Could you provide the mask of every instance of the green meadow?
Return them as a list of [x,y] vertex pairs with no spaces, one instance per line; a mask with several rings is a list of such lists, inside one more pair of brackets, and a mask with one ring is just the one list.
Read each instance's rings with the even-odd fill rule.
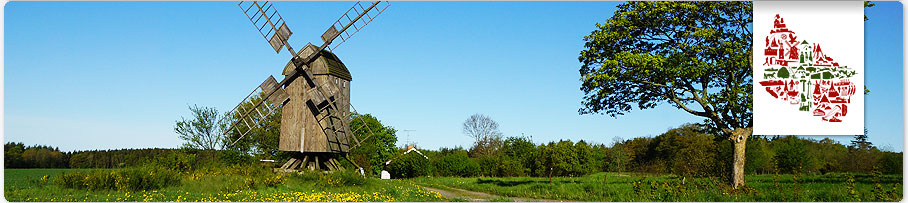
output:
[[[138,190],[67,188],[56,183],[63,174],[80,172],[97,173],[105,173],[118,169],[5,169],[4,196],[10,202],[56,202],[60,201],[111,202],[124,202],[207,201],[257,202],[338,202],[425,201],[449,201],[437,193],[424,190],[408,181],[371,179],[359,177],[351,173],[340,173],[326,174],[322,173],[282,174],[262,171],[246,174],[230,172],[238,169],[210,170],[197,170],[191,173],[181,174],[179,184],[151,190]],[[258,180],[281,180],[271,181],[273,185],[258,182]]]
[[[67,173],[108,173],[119,169],[5,169],[5,198],[10,201],[115,201],[240,201],[244,202],[259,201],[275,202],[282,201],[325,201],[338,202],[361,201],[460,201],[464,199],[448,197],[420,188],[424,186],[448,190],[455,188],[503,196],[494,201],[507,201],[518,198],[571,201],[807,201],[900,201],[902,196],[902,175],[878,175],[839,173],[804,175],[780,174],[748,175],[744,189],[732,190],[725,181],[714,178],[684,178],[673,175],[659,175],[640,173],[598,173],[577,177],[424,177],[398,180],[381,180],[373,178],[362,178],[350,173],[338,172],[330,174],[320,173],[286,174],[268,172],[264,170],[249,172],[239,167],[228,167],[222,170],[197,170],[191,173],[181,174],[179,184],[151,190],[135,190],[68,188],[60,185],[57,180]],[[250,184],[250,180],[273,180],[280,179],[274,184],[254,183]]]

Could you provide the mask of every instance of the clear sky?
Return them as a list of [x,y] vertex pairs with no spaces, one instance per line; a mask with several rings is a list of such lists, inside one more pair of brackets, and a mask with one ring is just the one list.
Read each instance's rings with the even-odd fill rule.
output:
[[[182,142],[173,131],[174,122],[189,115],[188,105],[212,106],[222,111],[229,110],[269,75],[278,75],[291,56],[284,51],[276,55],[234,2],[8,2],[4,9],[3,141],[58,146],[63,151],[97,149],[178,147]],[[469,146],[472,140],[461,133],[461,124],[473,113],[483,113],[498,121],[505,136],[529,135],[538,143],[568,139],[610,144],[615,137],[655,136],[680,125],[704,120],[666,105],[613,118],[605,115],[578,115],[581,99],[578,56],[583,47],[583,38],[612,15],[618,2],[392,2],[387,11],[335,51],[352,73],[352,103],[360,113],[370,113],[397,130],[412,130],[410,139],[423,148]],[[871,142],[888,150],[903,151],[902,6],[897,2],[876,2],[877,6],[865,10],[872,20],[866,22],[866,81],[872,92],[866,99],[866,124]],[[290,42],[297,49],[309,42],[320,43],[319,37],[329,25],[351,6],[352,2],[280,2],[273,2],[293,32]],[[833,137],[846,145],[851,136]],[[407,139],[406,133],[399,132],[400,144]]]

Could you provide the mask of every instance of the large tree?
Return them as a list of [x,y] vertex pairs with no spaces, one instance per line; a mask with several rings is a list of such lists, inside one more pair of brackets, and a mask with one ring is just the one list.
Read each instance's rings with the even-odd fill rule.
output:
[[585,94],[580,114],[601,113],[615,117],[631,111],[635,105],[639,109],[648,109],[667,103],[688,113],[705,118],[708,124],[734,145],[733,171],[731,175],[731,185],[736,188],[744,183],[745,148],[747,139],[752,133],[752,108],[751,45],[752,3],[747,2],[630,2],[619,5],[614,15],[585,38],[585,50],[580,52],[582,90]]

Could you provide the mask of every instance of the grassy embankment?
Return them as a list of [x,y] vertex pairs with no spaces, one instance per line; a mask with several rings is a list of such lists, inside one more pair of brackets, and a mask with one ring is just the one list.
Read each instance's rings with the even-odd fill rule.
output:
[[[277,201],[281,202],[314,201],[320,202],[349,201],[447,201],[437,193],[425,191],[406,181],[366,179],[357,179],[337,174],[326,175],[322,174],[282,175],[271,173],[264,173],[258,177],[254,175],[221,171],[197,170],[190,173],[180,174],[179,184],[152,190],[104,189],[70,188],[62,186],[59,181],[63,173],[73,174],[79,172],[114,172],[109,169],[5,169],[5,198],[9,201],[150,201],[158,202],[169,201],[207,201],[270,202]],[[266,179],[272,184],[261,183]]]
[[682,178],[671,175],[656,175],[625,173],[599,173],[581,177],[556,177],[552,178],[524,177],[489,178],[422,177],[411,180],[416,184],[442,188],[451,187],[494,194],[509,197],[518,197],[559,200],[586,201],[900,201],[902,196],[902,175],[876,175],[856,174],[852,175],[840,173],[821,175],[793,175],[789,174],[771,175],[746,175],[746,189],[731,190],[724,181],[714,178],[687,178],[682,185]]

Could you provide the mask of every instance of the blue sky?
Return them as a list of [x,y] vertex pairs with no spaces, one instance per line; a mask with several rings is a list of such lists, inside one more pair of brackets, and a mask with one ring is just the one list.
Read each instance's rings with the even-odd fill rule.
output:
[[[234,2],[9,2],[4,9],[4,140],[56,146],[65,151],[95,149],[177,147],[182,143],[172,129],[175,121],[190,114],[186,106],[195,104],[229,110],[269,75],[278,75],[290,56],[285,52],[276,55]],[[613,118],[603,115],[578,115],[581,99],[578,56],[583,47],[583,37],[613,14],[617,2],[393,2],[387,11],[335,51],[352,73],[352,103],[360,113],[370,113],[399,130],[412,130],[410,139],[423,148],[469,146],[472,140],[461,133],[462,122],[474,113],[486,114],[500,123],[502,132],[507,136],[529,135],[538,143],[564,139],[611,143],[614,137],[627,138],[658,135],[673,127],[703,120],[666,105]],[[866,122],[871,142],[890,150],[902,151],[902,8],[899,2],[877,2],[877,6],[866,10],[871,20],[866,23],[866,81],[872,92],[867,98]],[[319,37],[353,2],[282,2],[273,2],[294,34],[289,41],[298,49],[308,42],[320,42]],[[851,136],[833,138],[847,144]],[[402,132],[398,134],[402,144],[407,134]]]

